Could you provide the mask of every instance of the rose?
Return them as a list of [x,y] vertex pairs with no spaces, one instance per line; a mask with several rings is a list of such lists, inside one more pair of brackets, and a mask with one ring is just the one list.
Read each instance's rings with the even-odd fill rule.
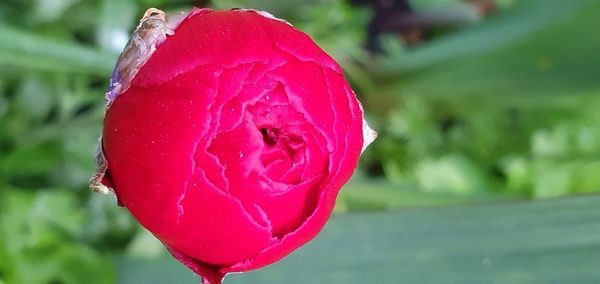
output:
[[174,257],[205,278],[206,283],[219,283],[225,273],[251,270],[273,263],[310,240],[322,229],[332,210],[337,193],[353,173],[362,150],[375,137],[364,121],[360,105],[337,64],[307,36],[284,22],[264,13],[244,10],[218,11],[195,8],[158,47],[132,79],[130,87],[108,104],[101,147],[109,169],[101,182],[114,189],[120,204],[128,208],[138,221],[164,243]]
[[[116,85],[123,94],[109,93],[110,103],[106,115],[102,146],[108,169],[102,183],[112,187],[120,203],[130,211],[140,223],[160,239],[175,257],[211,283],[219,283],[225,273],[255,269],[275,262],[314,237],[321,229],[330,215],[338,191],[353,173],[362,149],[372,138],[355,95],[346,82],[338,65],[305,35],[288,24],[263,13],[250,11],[217,11],[194,9],[171,34],[154,12],[147,15],[133,37],[143,38],[141,44],[129,46],[119,62],[132,61],[130,54],[143,54],[133,58],[136,66],[118,64]],[[122,83],[124,72],[134,70],[130,83]]]

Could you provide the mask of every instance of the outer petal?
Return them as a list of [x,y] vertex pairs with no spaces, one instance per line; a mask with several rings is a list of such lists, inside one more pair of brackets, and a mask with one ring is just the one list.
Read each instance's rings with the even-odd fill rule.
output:
[[[104,134],[104,149],[109,161],[109,175],[119,199],[142,224],[167,244],[196,258],[212,264],[229,265],[257,253],[273,242],[270,230],[255,221],[237,200],[215,188],[207,181],[203,171],[193,158],[203,126],[209,118],[207,110],[213,101],[211,94],[215,94],[217,85],[213,67],[205,67],[181,76],[160,87],[153,87],[152,90],[133,87],[119,97],[107,113]],[[249,236],[240,239],[240,234]]]
[[[238,11],[210,11],[194,9],[187,18],[183,20],[173,36],[163,43],[138,73],[132,84],[140,86],[153,86],[162,84],[177,75],[188,71],[202,65],[214,65],[224,67],[232,67],[243,63],[260,62],[268,62],[272,48],[268,30],[271,25],[286,25],[277,21],[265,18],[255,13]],[[266,21],[270,21],[268,25],[260,24]]]

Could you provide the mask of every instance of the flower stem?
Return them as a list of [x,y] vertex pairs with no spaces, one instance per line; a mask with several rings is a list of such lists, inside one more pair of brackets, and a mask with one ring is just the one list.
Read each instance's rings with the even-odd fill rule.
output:
[[202,276],[202,280],[201,284],[222,284],[222,281],[225,275],[221,273],[214,273],[216,274]]

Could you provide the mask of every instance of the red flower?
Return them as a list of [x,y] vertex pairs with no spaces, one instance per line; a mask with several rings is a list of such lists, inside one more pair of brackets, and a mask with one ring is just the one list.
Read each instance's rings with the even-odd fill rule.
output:
[[[128,208],[138,221],[160,239],[175,257],[211,283],[219,283],[225,273],[251,270],[273,263],[315,237],[330,215],[338,192],[355,170],[361,151],[372,139],[370,130],[364,122],[362,109],[344,78],[340,67],[306,35],[288,24],[265,13],[245,10],[219,11],[195,9],[174,29],[174,34],[159,32],[163,39],[150,42],[151,47],[159,46],[134,74],[130,84],[117,83],[127,87],[108,97],[112,100],[106,114],[102,143],[108,169],[102,183],[113,188],[121,205]],[[118,67],[113,84],[122,80]]]

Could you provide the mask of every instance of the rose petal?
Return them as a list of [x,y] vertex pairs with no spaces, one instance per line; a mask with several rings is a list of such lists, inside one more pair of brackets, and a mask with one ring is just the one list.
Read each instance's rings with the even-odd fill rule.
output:
[[[256,253],[266,246],[275,242],[271,237],[271,233],[261,216],[252,216],[238,200],[207,184],[202,170],[197,169],[189,183],[187,193],[181,204],[186,210],[180,214],[177,224],[171,224],[163,229],[164,234],[157,234],[159,238],[173,247],[189,256],[211,264],[228,265],[244,259],[247,255]],[[259,219],[258,223],[255,219]]]

